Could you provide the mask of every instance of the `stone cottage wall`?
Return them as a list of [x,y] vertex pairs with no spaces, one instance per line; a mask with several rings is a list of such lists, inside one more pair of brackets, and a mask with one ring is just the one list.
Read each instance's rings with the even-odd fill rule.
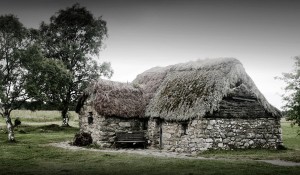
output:
[[[199,151],[210,149],[224,149],[247,148],[276,148],[281,142],[281,134],[280,123],[278,119],[270,118],[246,119],[220,119],[222,118],[213,119],[204,118],[200,120],[194,120],[186,124],[186,129],[181,123],[173,122],[162,122],[162,148],[169,151],[182,152],[196,153]],[[149,133],[154,132],[154,126],[149,124]],[[153,147],[159,147],[159,143],[155,142],[151,142]]]
[[162,123],[161,123],[160,119],[156,118],[157,119],[150,119],[148,122],[148,128],[147,133],[149,140],[149,144],[150,148],[160,148],[160,128]]
[[[95,143],[101,147],[112,147],[115,139],[115,133],[117,132],[130,131],[140,131],[144,129],[143,126],[143,120],[138,119],[114,117],[108,117],[99,115],[94,109],[88,106],[84,106],[83,109],[80,114],[80,119],[79,123],[81,132],[86,132],[91,134],[93,141],[93,143]],[[89,124],[88,120],[89,114],[90,111],[93,115],[92,114],[93,119],[93,123]]]

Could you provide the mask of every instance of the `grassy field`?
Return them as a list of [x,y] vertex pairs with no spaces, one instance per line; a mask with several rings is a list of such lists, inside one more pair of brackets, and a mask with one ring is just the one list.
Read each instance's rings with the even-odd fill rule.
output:
[[[61,119],[61,113],[58,111],[37,111],[19,110],[15,110],[11,112],[11,117],[14,121],[15,118],[19,118],[22,120],[20,121],[29,122],[47,122],[60,121]],[[70,111],[69,113],[69,117],[71,121],[78,121],[78,117],[76,113],[74,111]]]
[[[21,116],[22,125],[16,129],[16,143],[8,143],[6,140],[6,135],[4,127],[3,119],[0,120],[2,124],[2,130],[0,130],[0,174],[20,174],[24,175],[35,174],[56,174],[60,175],[65,174],[180,174],[184,175],[205,174],[268,174],[272,175],[276,174],[300,174],[300,167],[287,167],[277,166],[252,160],[244,160],[247,159],[263,159],[267,158],[286,159],[291,156],[291,160],[299,160],[300,140],[300,136],[296,136],[297,128],[291,128],[288,123],[283,123],[284,144],[290,149],[279,151],[255,150],[237,151],[207,152],[200,155],[210,157],[221,157],[230,158],[230,160],[196,160],[152,157],[122,153],[106,153],[90,151],[78,151],[56,148],[48,145],[49,143],[65,141],[70,141],[78,130],[78,127],[62,128],[55,124],[61,122],[50,118],[56,118],[49,113],[50,119],[46,121],[46,125],[33,117],[29,117],[24,121]],[[76,115],[71,121],[76,125]],[[54,124],[49,124],[52,119]],[[22,112],[24,117],[26,112]],[[29,124],[25,123],[27,119]]]

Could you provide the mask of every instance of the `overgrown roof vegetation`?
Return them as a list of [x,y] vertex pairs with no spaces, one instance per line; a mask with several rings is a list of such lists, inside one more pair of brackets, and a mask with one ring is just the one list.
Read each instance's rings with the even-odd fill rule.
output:
[[115,82],[107,80],[101,80],[93,84],[92,84],[86,92],[90,94],[91,98],[91,102],[96,111],[101,115],[108,116],[119,116],[127,118],[130,117],[144,117],[145,109],[146,105],[143,97],[143,93],[141,89],[133,87],[133,85],[131,84]]
[[203,117],[208,112],[212,114],[215,111],[219,110],[219,104],[221,100],[234,90],[234,89],[242,84],[250,92],[255,96],[260,104],[270,113],[275,117],[280,115],[279,111],[268,103],[264,97],[259,91],[252,80],[245,71],[241,63],[237,59],[231,58],[221,58],[217,59],[199,60],[175,65],[170,68],[164,80],[158,89],[156,94],[146,109],[146,116],[163,118],[167,120],[187,120],[198,117]]
[[[125,84],[114,82],[100,80],[93,89],[94,95],[92,100],[97,111],[101,114],[110,116],[114,115],[122,117],[134,116],[159,117],[168,120],[174,120],[181,121],[204,117],[208,113],[212,113],[219,110],[219,105],[223,98],[233,94],[237,88],[242,86],[248,95],[256,99],[257,103],[263,106],[267,113],[269,113],[274,117],[281,117],[280,113],[276,108],[269,104],[263,95],[259,91],[252,80],[245,71],[241,63],[237,59],[231,58],[220,58],[218,59],[212,59],[192,61],[187,63],[183,63],[165,67],[156,67],[146,71],[138,76],[131,84]],[[133,86],[140,88],[138,89],[134,88]]]

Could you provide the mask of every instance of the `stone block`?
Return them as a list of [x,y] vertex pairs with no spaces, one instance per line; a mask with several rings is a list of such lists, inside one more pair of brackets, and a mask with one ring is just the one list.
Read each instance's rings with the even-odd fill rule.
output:
[[253,145],[254,143],[253,139],[252,141],[251,139],[249,142],[249,145]]
[[230,139],[228,138],[224,139],[223,138],[223,143],[225,143],[226,144],[230,142]]
[[255,133],[247,133],[246,138],[252,138],[250,139],[255,138]]
[[189,143],[189,145],[188,143],[189,147],[195,147],[197,145],[194,143]]
[[208,125],[207,128],[209,130],[213,129],[213,126],[212,125]]
[[268,142],[275,142],[277,140],[275,139],[269,139]]
[[231,121],[230,124],[234,125],[238,122],[235,121]]
[[204,143],[205,140],[202,138],[197,138],[193,140],[197,143]]
[[197,120],[193,120],[191,124],[191,127],[193,127],[197,126],[198,122]]
[[256,134],[255,138],[260,139],[264,137],[260,134]]
[[265,139],[261,139],[258,141],[262,144],[266,143],[266,140]]
[[235,135],[233,132],[228,132],[227,135],[227,137],[231,137]]
[[225,147],[224,146],[223,143],[218,143],[218,147],[221,148]]
[[210,120],[209,123],[211,125],[215,125],[216,124],[216,120]]
[[224,133],[220,133],[220,137],[224,139],[225,138],[226,138],[225,134]]
[[162,136],[163,138],[167,138],[170,139],[172,135],[169,133],[163,133]]
[[205,141],[205,142],[210,143],[214,142],[213,141],[213,139],[209,138],[208,137]]
[[130,122],[120,122],[119,125],[121,127],[131,127],[131,126]]
[[215,138],[215,142],[218,143],[222,142],[223,139],[221,138]]

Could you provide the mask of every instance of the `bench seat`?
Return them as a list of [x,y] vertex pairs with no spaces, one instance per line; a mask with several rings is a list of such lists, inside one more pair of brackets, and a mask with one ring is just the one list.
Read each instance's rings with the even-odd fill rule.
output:
[[115,144],[117,148],[118,144],[117,143],[121,144],[122,143],[143,143],[145,149],[146,144],[146,140],[145,136],[144,131],[132,131],[128,132],[116,132]]

